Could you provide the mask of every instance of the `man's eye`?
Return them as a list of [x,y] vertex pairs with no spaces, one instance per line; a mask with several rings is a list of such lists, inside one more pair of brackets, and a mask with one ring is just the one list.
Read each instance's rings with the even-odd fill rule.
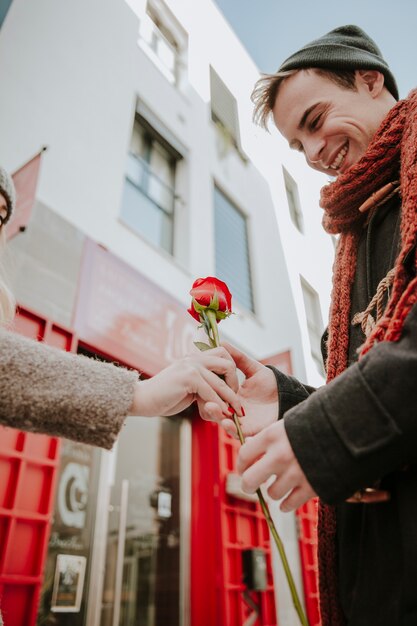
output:
[[322,116],[322,114],[320,114],[312,120],[309,125],[311,130],[315,130],[319,126]]

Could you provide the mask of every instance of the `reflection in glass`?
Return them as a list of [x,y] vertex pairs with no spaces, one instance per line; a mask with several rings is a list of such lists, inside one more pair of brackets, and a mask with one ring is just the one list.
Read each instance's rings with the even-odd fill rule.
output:
[[179,626],[180,570],[180,553],[179,510],[180,506],[179,475],[180,420],[161,418],[133,418],[129,418],[119,438],[114,485],[112,490],[108,537],[106,572],[103,598],[101,626],[113,626],[114,604],[114,593],[116,582],[116,559],[119,534],[121,487],[123,480],[129,480],[126,519],[119,626]]

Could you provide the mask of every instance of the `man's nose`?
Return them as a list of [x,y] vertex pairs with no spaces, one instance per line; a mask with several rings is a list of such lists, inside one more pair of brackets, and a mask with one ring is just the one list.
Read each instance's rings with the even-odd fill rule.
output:
[[322,139],[318,138],[311,138],[306,142],[304,142],[304,149],[307,160],[312,164],[317,163],[322,159],[325,143]]

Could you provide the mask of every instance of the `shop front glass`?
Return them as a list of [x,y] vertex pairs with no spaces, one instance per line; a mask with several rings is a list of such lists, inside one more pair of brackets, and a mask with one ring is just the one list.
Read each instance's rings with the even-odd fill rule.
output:
[[96,490],[98,482],[99,450],[89,446],[63,439],[61,450],[54,511],[37,621],[37,626],[85,626],[85,621],[88,583],[90,575],[90,556],[92,547],[97,499]]
[[100,622],[100,626],[180,626],[181,589],[180,512],[180,445],[181,419],[129,417],[119,437],[114,457],[114,478],[111,490],[104,583]]

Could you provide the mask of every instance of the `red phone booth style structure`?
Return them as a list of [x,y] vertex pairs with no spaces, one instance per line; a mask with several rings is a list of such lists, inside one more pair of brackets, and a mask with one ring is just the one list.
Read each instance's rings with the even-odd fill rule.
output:
[[[0,590],[1,606],[6,626],[31,626],[35,624],[37,613],[49,536],[50,526],[54,505],[55,486],[59,462],[60,438],[19,431],[11,428],[0,427]],[[74,351],[75,338],[72,333],[23,308],[18,311],[15,324],[16,331],[30,338],[42,341],[49,345],[69,351]]]

